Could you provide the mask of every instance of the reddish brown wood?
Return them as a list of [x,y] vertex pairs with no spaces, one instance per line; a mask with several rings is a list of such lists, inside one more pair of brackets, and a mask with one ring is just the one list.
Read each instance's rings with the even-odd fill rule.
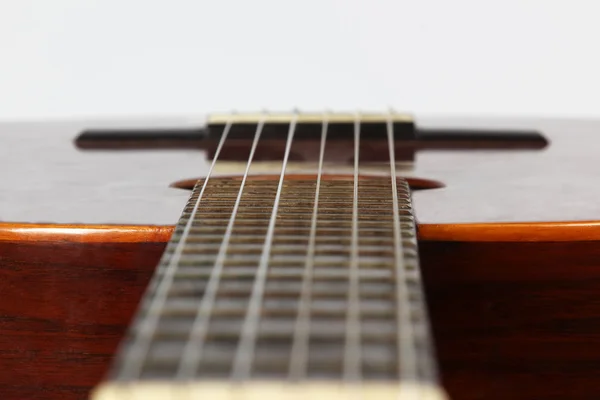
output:
[[2,399],[85,399],[92,386],[100,380],[146,286],[154,267],[166,243],[81,243],[64,241],[60,242],[22,242],[0,241],[0,394]]
[[540,242],[536,243],[514,242],[501,243],[469,242],[420,242],[422,261],[439,357],[448,391],[458,399],[594,399],[600,397],[600,319],[600,242]]
[[[597,178],[599,168],[597,122],[555,120],[535,123],[552,142],[544,151],[506,152],[419,152],[413,174],[445,183],[445,188],[414,193],[420,227],[421,254],[436,341],[445,384],[454,399],[600,399],[600,233]],[[0,226],[0,399],[83,399],[103,375],[171,232],[169,227],[152,226],[6,225]],[[0,127],[11,156],[2,158],[4,170],[22,171],[16,185],[6,185],[1,217],[8,221],[27,221],[167,224],[175,221],[186,198],[174,202],[161,188],[182,176],[204,175],[209,167],[198,159],[159,153],[140,153],[135,160],[98,154],[85,156],[72,149],[71,138],[82,126],[65,122],[53,124],[11,124]],[[280,157],[284,147],[270,147],[266,141],[257,151],[257,159]],[[292,149],[291,160],[318,154],[317,142],[299,152]],[[350,161],[343,153],[353,147],[349,143],[330,148],[343,160]],[[397,148],[397,159],[412,159],[413,148]],[[360,148],[361,160],[372,158],[382,151]],[[40,175],[48,178],[40,185]]]
[[[600,319],[600,242],[443,242],[421,241],[421,255],[436,342],[444,380],[453,400],[468,399],[588,399],[600,396]],[[0,242],[0,391],[3,399],[85,399],[89,391],[103,376],[158,260],[164,248],[165,242],[89,243],[64,241]]]

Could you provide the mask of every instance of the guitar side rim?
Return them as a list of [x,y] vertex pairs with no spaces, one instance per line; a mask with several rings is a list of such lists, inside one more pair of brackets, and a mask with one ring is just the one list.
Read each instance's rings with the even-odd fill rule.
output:
[[[550,221],[544,222],[484,223],[436,224],[418,224],[418,241],[461,242],[541,242],[600,241],[600,221]],[[55,241],[64,242],[116,243],[167,242],[171,236],[175,226],[165,225],[132,225],[110,224],[67,224],[0,222],[0,241],[23,242]]]

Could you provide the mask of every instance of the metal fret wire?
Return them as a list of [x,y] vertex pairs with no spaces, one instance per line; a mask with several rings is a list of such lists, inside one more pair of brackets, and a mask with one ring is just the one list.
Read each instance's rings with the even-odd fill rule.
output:
[[[240,204],[245,185],[259,140],[264,126],[264,116],[259,122],[256,129],[251,149],[246,167],[228,224],[215,261],[215,264],[210,274],[209,280],[192,326],[189,337],[183,352],[183,357],[178,366],[177,377],[185,379],[194,378],[201,359],[206,337],[208,330],[208,320],[213,309],[221,278],[223,268],[234,225]],[[194,219],[192,215],[189,219]]]
[[362,375],[361,371],[360,314],[358,298],[359,298],[358,277],[359,272],[358,243],[358,195],[360,132],[360,121],[358,112],[355,117],[354,126],[354,167],[353,190],[352,226],[351,249],[351,257],[349,267],[349,282],[348,305],[346,320],[346,339],[344,353],[343,378],[348,381],[356,381],[360,379]]
[[308,356],[308,341],[310,329],[310,309],[312,277],[313,273],[315,249],[318,206],[323,166],[328,124],[327,114],[325,114],[322,126],[319,160],[313,209],[312,213],[306,264],[302,284],[298,314],[295,326],[293,342],[290,359],[289,376],[292,380],[300,380],[306,378],[306,372]]
[[[397,305],[388,318],[395,319],[396,331],[394,338],[398,373],[401,382],[412,382],[424,379],[436,381],[434,360],[428,360],[427,321],[418,296],[413,300],[408,283],[416,278],[419,285],[418,264],[405,260],[402,221],[413,224],[411,216],[400,215],[400,201],[405,202],[408,196],[397,182],[393,141],[394,136],[392,118],[388,115],[387,126],[392,196],[392,213],[389,261],[391,300]],[[354,169],[351,220],[346,222],[337,221],[339,231],[343,225],[351,230],[351,237],[343,239],[351,244],[350,257],[345,278],[349,292],[340,294],[346,298],[346,308],[340,316],[344,334],[340,336],[342,377],[346,381],[362,380],[371,375],[363,370],[368,354],[362,354],[363,340],[372,339],[372,326],[367,323],[363,328],[361,318],[368,318],[369,311],[362,311],[361,299],[363,287],[358,284],[364,261],[358,257],[365,250],[358,244],[362,239],[357,229],[366,228],[372,231],[382,219],[371,217],[369,211],[364,215],[359,203],[359,182],[360,116],[357,112],[354,123]],[[276,220],[278,229],[285,229],[297,220],[284,217],[295,213],[297,207],[278,216],[280,210],[287,210],[285,203],[279,205],[286,197],[283,187],[287,165],[297,122],[297,116],[290,125],[284,158],[273,207],[262,243],[256,268],[252,268],[253,281],[249,282],[249,305],[242,309],[241,334],[234,350],[233,367],[228,373],[231,377],[240,379],[249,378],[261,353],[260,327],[263,304],[268,295],[271,257],[278,247],[275,235]],[[177,378],[195,379],[210,342],[209,322],[215,312],[213,308],[217,302],[222,279],[226,279],[226,264],[230,240],[242,215],[237,211],[241,204],[243,189],[249,185],[246,181],[263,126],[263,119],[257,127],[251,153],[240,188],[235,185],[230,192],[231,201],[235,200],[234,210],[222,220],[227,227],[215,249],[219,253],[215,258],[214,267],[207,271],[207,279],[201,300],[191,314],[192,330],[186,333],[187,339],[182,340],[184,347],[182,357],[172,366]],[[302,262],[305,267],[298,270],[298,299],[290,346],[290,357],[281,368],[282,372],[295,380],[301,380],[310,375],[311,345],[312,313],[312,299],[316,294],[313,287],[313,276],[317,277],[315,256],[318,252],[317,240],[319,217],[323,215],[318,205],[329,204],[326,198],[319,200],[326,192],[321,182],[328,123],[323,119],[318,172],[315,190],[313,206],[305,211],[313,213],[305,229],[308,236],[308,254]],[[207,177],[203,183],[189,220],[185,222],[184,234],[175,248],[175,255],[179,251],[179,259],[170,258],[166,263],[164,276],[168,276],[169,268],[184,261],[182,244],[188,245],[194,228],[190,222],[199,211],[199,204],[203,196],[209,196],[210,191],[204,194],[207,182],[231,126],[227,124]],[[160,316],[166,304],[167,298],[157,312],[150,311],[138,330],[138,338],[132,345],[124,364],[132,360],[131,354],[140,351],[140,342],[147,341],[146,348],[150,351],[156,331],[160,329]],[[138,357],[140,365],[137,375],[126,374],[132,370],[122,369],[121,378],[134,379],[143,373],[144,363],[148,356],[147,351]],[[169,293],[171,284],[179,272],[171,271],[170,281],[164,292]],[[146,328],[150,325],[147,320],[154,318],[158,314],[158,318],[152,331]],[[416,347],[416,340],[424,339],[424,352]],[[165,278],[156,281],[157,293],[165,284]],[[244,223],[252,223],[261,220],[243,218]],[[332,217],[331,209],[326,208],[325,216]],[[418,320],[413,321],[412,311],[417,311]],[[150,303],[156,305],[156,294]],[[298,216],[297,222],[306,221]],[[388,189],[379,193],[384,196]],[[220,219],[209,219],[214,223]],[[343,259],[348,255],[339,254]],[[210,200],[204,199],[203,204]]]
[[159,311],[163,308],[183,251],[185,244],[185,240],[189,234],[194,219],[193,216],[197,211],[215,165],[231,128],[232,124],[230,119],[225,126],[208,172],[193,209],[192,214],[185,226],[180,240],[169,263],[152,299],[147,315],[142,324],[138,335],[138,339],[129,351],[128,357],[125,360],[121,376],[130,379],[139,377],[151,343],[154,334],[157,328],[160,316]]
[[[406,264],[402,244],[403,238],[399,223],[399,218],[394,218],[395,223],[399,226],[394,228],[399,234],[398,247],[401,253],[400,262],[398,269],[401,273],[402,280],[398,280],[404,292],[402,303],[406,305],[406,309],[404,313],[404,323],[406,331],[399,330],[399,338],[404,333],[405,340],[399,343],[399,351],[404,352],[404,356],[399,358],[400,367],[409,370],[405,373],[401,373],[400,378],[405,381],[412,379],[419,381],[423,380],[432,383],[438,383],[438,374],[433,345],[430,334],[431,330],[426,301],[423,296],[424,292],[421,277],[421,272],[418,261],[412,269]],[[388,134],[390,157],[395,160],[393,141],[393,126],[390,113],[388,116]],[[413,275],[418,292],[416,299],[411,301],[411,297],[407,284],[407,273]],[[419,308],[417,312],[417,322],[412,322],[413,317],[408,307],[416,303]],[[397,191],[394,187],[394,213],[399,215]],[[391,168],[394,186],[396,187],[395,168]],[[400,319],[402,307],[398,306],[398,319]],[[421,335],[421,342],[419,348],[416,342]]]
[[387,130],[389,153],[391,182],[393,201],[393,228],[396,266],[396,293],[397,299],[398,349],[399,377],[401,381],[415,381],[417,377],[418,371],[414,340],[415,336],[412,324],[410,318],[410,311],[408,308],[410,301],[406,286],[406,267],[402,243],[402,234],[400,226],[400,216],[398,203],[397,182],[395,159],[395,153],[393,124],[391,120],[391,115],[390,113],[387,122]]
[[275,224],[284,181],[285,173],[288,161],[297,121],[297,112],[290,124],[282,167],[276,194],[260,260],[257,270],[251,296],[245,318],[242,328],[240,340],[235,355],[232,374],[232,378],[240,380],[248,378],[250,374],[256,342],[256,337],[261,311],[261,304],[264,292],[268,269],[270,253],[273,240]]

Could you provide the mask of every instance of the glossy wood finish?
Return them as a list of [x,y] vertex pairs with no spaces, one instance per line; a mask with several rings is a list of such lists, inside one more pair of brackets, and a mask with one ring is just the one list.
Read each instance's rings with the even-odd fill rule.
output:
[[[414,201],[420,225],[421,255],[444,382],[454,399],[594,399],[600,397],[600,301],[600,242],[597,236],[600,217],[599,188],[595,183],[600,172],[598,121],[526,121],[519,125],[541,130],[550,140],[550,146],[542,151],[420,152],[412,175],[442,182],[446,187],[414,193]],[[0,392],[3,399],[84,399],[103,374],[163,250],[164,243],[189,194],[166,186],[185,176],[200,176],[208,170],[208,163],[195,152],[105,154],[76,152],[70,142],[80,129],[94,125],[87,121],[74,123],[1,125],[0,170],[21,172],[8,178],[0,190],[0,205],[3,221],[26,221],[40,224],[23,227],[3,225],[0,243]],[[54,227],[43,223],[96,223],[102,226],[69,225]]]
[[74,141],[75,146],[81,149],[100,149],[121,150],[164,149],[201,149],[207,133],[204,130],[195,128],[163,128],[150,130],[130,129],[98,130],[86,130],[80,133]]
[[168,241],[174,229],[172,226],[119,225],[93,225],[71,224],[31,224],[9,223],[0,223],[0,242],[12,242],[17,243],[36,242],[109,243],[145,243],[164,242]]
[[84,243],[62,240],[53,242],[48,241],[22,242],[0,241],[0,397],[7,400],[38,399],[85,399],[90,389],[102,376],[150,277],[157,260],[164,248],[164,243]]
[[[87,129],[79,133],[73,143],[80,149],[140,150],[147,149],[202,149],[215,146],[228,120],[224,119],[222,123],[209,127],[187,128],[156,128],[145,129],[141,128]],[[513,130],[464,130],[436,129],[416,129],[412,123],[406,124],[408,136],[411,140],[404,143],[404,147],[411,147],[414,151],[436,149],[480,149],[525,148],[538,149],[547,146],[547,140],[537,132]],[[300,140],[308,140],[312,139],[318,142],[321,132],[321,125],[316,118],[311,130],[305,130],[298,135]],[[282,124],[276,129],[270,129],[266,127],[263,136],[278,137],[285,140],[287,129],[286,124]],[[346,132],[338,126],[330,125],[329,137],[352,137],[352,132]],[[245,124],[245,128],[239,132],[238,137],[252,137],[255,130],[255,124]],[[351,131],[354,117],[350,115],[349,125]],[[209,144],[205,142],[209,137],[214,141]],[[382,135],[385,140],[385,126]],[[250,146],[247,141],[244,146]]]
[[[506,224],[418,224],[418,239],[424,241],[473,242],[567,242],[600,241],[600,221],[583,221],[577,222],[518,223]],[[0,223],[0,242],[7,241],[18,243],[51,241],[56,242],[105,243],[127,243],[164,242],[168,241],[175,226],[163,225],[95,225],[69,224],[38,224]]]
[[[600,242],[448,242],[420,241],[421,255],[433,325],[444,382],[454,400],[497,399],[591,399],[600,396],[599,364],[600,354]],[[67,235],[58,241],[43,240],[26,242],[0,241],[1,266],[0,271],[0,390],[3,399],[85,399],[89,390],[102,378],[164,248],[165,242],[80,242]]]
[[600,240],[600,221],[564,221],[566,222],[502,223],[473,223],[451,224],[420,224],[418,233],[420,240],[437,241],[466,242],[560,242],[595,241]]
[[422,261],[434,332],[437,342],[439,359],[449,393],[457,399],[595,399],[600,397],[600,322],[598,318],[600,314],[600,242],[547,242],[531,243],[513,242],[501,243],[421,242]]

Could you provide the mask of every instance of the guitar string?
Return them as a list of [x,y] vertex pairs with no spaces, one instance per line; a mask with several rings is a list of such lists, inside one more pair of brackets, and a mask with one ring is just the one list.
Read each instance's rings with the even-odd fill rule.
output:
[[[390,170],[393,200],[394,226],[394,241],[397,253],[396,261],[397,279],[397,295],[399,303],[407,304],[407,296],[404,277],[405,273],[404,257],[402,255],[402,234],[400,227],[397,186],[393,140],[393,124],[389,115],[387,123],[388,139],[390,162]],[[407,333],[403,333],[404,330],[412,331],[410,323],[410,317],[407,311],[398,305],[398,352],[401,380],[404,381],[412,378],[416,378],[417,374],[416,358],[414,355],[414,347],[411,339],[415,334],[411,332]],[[358,264],[358,237],[357,232],[358,218],[358,174],[360,127],[357,116],[355,120],[355,148],[354,177],[353,210],[352,233],[352,250],[351,271],[350,280],[356,282],[356,285],[351,284],[351,296],[356,304],[358,301],[358,276],[357,272]],[[181,240],[178,244],[174,254],[166,269],[163,279],[157,291],[161,289],[161,293],[167,293],[173,277],[174,272],[173,268],[177,266],[178,260],[173,261],[175,257],[181,258],[182,248],[189,234],[194,216],[197,212],[199,205],[216,162],[231,127],[231,121],[228,121],[216,151],[214,158],[195,205],[190,218],[187,222]],[[265,240],[265,245],[268,244],[269,252],[263,251],[263,257],[268,260],[273,234],[271,226],[274,222],[276,217],[276,210],[281,192],[282,184],[292,139],[295,128],[295,119],[294,121],[294,130],[290,125],[290,130],[288,133],[288,141],[286,145],[286,154],[280,178],[274,210],[273,214],[271,215],[270,228],[271,233],[269,241]],[[345,370],[344,375],[348,377],[350,369],[348,361],[354,359],[353,365],[358,365],[358,374],[354,368],[354,376],[360,376],[360,340],[354,340],[357,344],[352,350],[347,341],[346,346],[346,356],[344,366]],[[321,148],[314,208],[313,213],[314,223],[316,223],[316,217],[318,194],[320,183],[323,159],[323,155],[327,131],[327,126],[324,122],[321,136]],[[236,202],[236,212],[249,169],[262,127],[262,121],[257,128],[251,154]],[[220,269],[216,268],[212,271],[207,288],[207,292],[215,294],[218,286],[222,265]],[[147,319],[144,329],[141,330],[147,338],[148,346],[151,342],[151,339],[157,326],[158,316],[152,325]],[[206,315],[203,320],[206,320],[210,314],[214,301],[214,297],[212,299],[206,298],[207,302],[205,306],[201,305],[198,315]],[[188,376],[190,371],[195,369],[195,364],[190,361],[184,362],[183,359],[180,365],[180,372],[183,371],[182,376]],[[194,344],[201,343],[197,356],[188,356],[189,360],[200,359],[204,339],[200,342],[190,339],[186,347],[190,346],[192,350]],[[357,313],[359,307],[352,307],[352,301],[349,308],[348,320],[356,320],[356,328],[360,328],[358,318],[354,317],[350,318],[350,313],[354,308]],[[162,299],[162,305],[158,304],[157,295],[150,307],[150,310],[163,307],[166,298]],[[124,376],[131,376],[133,372],[140,371],[131,365],[129,369],[125,368]],[[227,246],[222,243],[219,252],[223,251],[220,263],[223,264]],[[140,349],[144,341],[137,343],[139,352],[145,357],[147,351]],[[255,290],[253,291],[252,300],[257,302],[259,308],[262,295],[255,300]],[[353,332],[357,333],[356,338],[360,339],[360,334],[358,329],[352,328],[346,332]],[[248,366],[248,370],[251,366],[252,356],[247,358]],[[227,244],[231,235],[231,231],[228,224]],[[295,367],[298,372],[303,373],[301,367]],[[292,365],[294,358],[292,358],[290,365],[290,372],[292,369]],[[254,322],[255,326],[258,322],[258,314]],[[140,361],[140,368],[143,362],[143,358],[139,357]],[[238,348],[238,354],[242,348],[241,344]],[[310,287],[308,290],[308,298],[310,298]],[[200,325],[198,318],[194,323]],[[234,219],[236,215],[232,215],[231,223]],[[313,231],[313,226],[311,223],[311,236]],[[256,336],[256,325],[253,330]],[[265,270],[267,265],[261,261],[261,265],[265,264]],[[404,297],[406,301],[399,301]],[[192,330],[192,337],[196,331]],[[184,359],[188,351],[184,352]],[[130,361],[136,357],[129,357]],[[305,289],[303,282],[303,294]],[[154,313],[150,315],[158,315],[158,313]],[[254,340],[250,343],[254,346]],[[262,284],[264,292],[264,281]],[[402,319],[406,322],[401,323]],[[205,333],[200,335],[204,337]],[[193,350],[190,353],[195,354]],[[309,239],[312,240],[314,245],[314,239]],[[208,324],[202,323],[203,326]],[[208,314],[204,313],[208,310]],[[182,367],[185,363],[186,367]]]
[[395,255],[396,289],[397,305],[396,309],[397,313],[397,326],[398,336],[397,341],[398,345],[397,349],[398,353],[397,355],[400,381],[404,381],[408,382],[415,381],[418,373],[414,343],[414,333],[408,308],[409,302],[409,298],[406,286],[406,267],[402,243],[402,234],[400,224],[400,216],[398,200],[397,179],[395,160],[395,153],[394,130],[390,110],[387,120],[387,129],[391,183],[393,203],[393,224]]
[[298,115],[297,110],[290,124],[287,138],[283,162],[276,194],[259,264],[257,268],[251,296],[242,328],[240,339],[235,355],[232,373],[232,379],[237,380],[246,379],[249,375],[253,361],[256,338],[260,315],[261,307],[268,270],[268,266],[274,234],[274,230],[284,181],[285,174],[296,126]]
[[301,295],[295,327],[289,367],[289,378],[293,380],[300,380],[305,378],[308,358],[308,342],[310,330],[310,303],[312,294],[311,288],[314,263],[318,206],[324,159],[325,148],[328,128],[328,114],[325,113],[322,125],[320,151],[316,183],[316,188],[313,207],[307,252],[307,256],[301,290]]
[[246,166],[245,170],[228,224],[215,261],[215,264],[211,271],[204,295],[198,309],[183,353],[183,357],[180,361],[177,372],[177,377],[183,379],[194,378],[201,360],[208,329],[208,321],[212,312],[216,298],[233,229],[247,179],[258,143],[264,127],[265,118],[264,113],[257,125],[251,149]]
[[360,320],[358,280],[359,275],[358,232],[358,200],[359,166],[360,132],[360,115],[356,112],[354,124],[354,165],[353,188],[353,198],[351,244],[351,249],[349,269],[349,288],[346,321],[346,338],[344,352],[343,376],[345,381],[356,381],[361,379],[361,367]]
[[164,306],[178,265],[188,236],[198,209],[218,158],[232,126],[232,121],[230,118],[226,123],[220,140],[214,155],[212,162],[197,199],[180,239],[169,262],[164,271],[163,277],[159,282],[146,315],[139,329],[137,339],[133,344],[129,351],[124,363],[121,375],[124,379],[133,379],[139,377],[153,337],[156,331],[160,317],[159,312]]

